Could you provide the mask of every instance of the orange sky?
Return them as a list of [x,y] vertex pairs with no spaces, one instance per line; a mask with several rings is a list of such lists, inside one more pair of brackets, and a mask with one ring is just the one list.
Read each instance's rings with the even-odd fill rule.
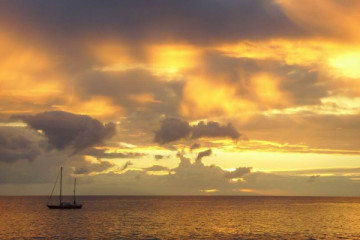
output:
[[360,4],[355,0],[344,1],[328,0],[311,1],[271,0],[241,0],[237,1],[158,2],[153,4],[146,1],[102,2],[71,1],[53,2],[2,1],[0,9],[0,186],[0,195],[46,194],[60,165],[65,166],[67,177],[79,177],[80,194],[204,194],[237,195],[241,194],[292,195],[359,195],[360,179],[360,83],[360,51],[358,27]]

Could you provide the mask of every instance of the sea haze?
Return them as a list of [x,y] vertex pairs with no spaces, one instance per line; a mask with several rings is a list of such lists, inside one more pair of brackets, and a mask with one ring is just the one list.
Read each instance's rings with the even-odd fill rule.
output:
[[244,197],[200,196],[80,196],[78,201],[85,203],[82,210],[50,210],[46,208],[47,197],[40,196],[36,197],[0,197],[0,239],[360,239],[360,197]]

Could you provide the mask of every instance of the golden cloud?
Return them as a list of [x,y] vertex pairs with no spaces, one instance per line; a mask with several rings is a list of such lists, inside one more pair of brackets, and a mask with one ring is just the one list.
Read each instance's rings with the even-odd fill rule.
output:
[[95,66],[94,69],[101,71],[124,71],[132,69],[145,69],[156,75],[168,77],[175,77],[183,72],[196,66],[201,52],[200,49],[190,45],[174,43],[160,44],[152,44],[144,46],[142,50],[144,56],[136,58],[133,54],[135,52],[128,46],[120,42],[113,42],[109,43],[104,43],[97,45],[90,45],[90,52],[94,55],[100,66]]
[[0,98],[1,96],[0,110],[9,114],[44,110],[47,104],[54,99],[62,94],[62,75],[56,71],[56,64],[54,59],[42,50],[33,46],[28,45],[5,33],[0,33],[0,51],[2,59],[0,63]]
[[360,20],[359,10],[360,12],[360,2],[356,0],[345,1],[327,0],[319,0],[315,1],[309,0],[296,1],[290,0],[276,0],[277,4],[282,8],[287,15],[293,22],[306,29],[314,33],[314,35],[325,35],[336,38],[341,41],[357,41],[360,37],[358,29],[358,23]]

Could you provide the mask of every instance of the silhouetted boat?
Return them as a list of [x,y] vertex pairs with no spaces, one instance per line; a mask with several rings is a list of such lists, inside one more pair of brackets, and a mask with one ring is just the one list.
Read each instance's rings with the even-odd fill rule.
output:
[[75,193],[76,185],[76,179],[75,177],[74,184],[74,189],[73,202],[62,202],[62,168],[61,166],[60,173],[60,189],[59,204],[49,204],[50,201],[54,190],[57,182],[58,176],[57,178],[53,189],[48,201],[47,206],[50,209],[80,209],[82,208],[82,204],[78,203],[76,203]]

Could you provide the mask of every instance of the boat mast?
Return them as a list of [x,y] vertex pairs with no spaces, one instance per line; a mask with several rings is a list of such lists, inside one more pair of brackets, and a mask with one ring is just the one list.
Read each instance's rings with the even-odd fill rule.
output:
[[75,195],[76,183],[76,179],[75,177],[74,184],[74,204],[76,204]]
[[60,206],[62,203],[62,166],[61,168],[60,183]]

